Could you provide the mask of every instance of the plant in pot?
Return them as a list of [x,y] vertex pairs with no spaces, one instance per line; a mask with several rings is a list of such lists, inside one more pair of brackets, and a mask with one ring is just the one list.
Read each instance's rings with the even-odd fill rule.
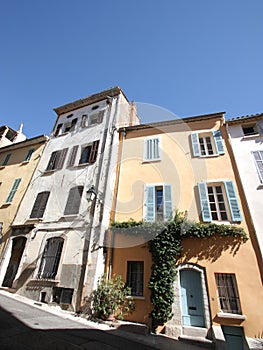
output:
[[91,295],[92,299],[92,307],[93,315],[97,318],[105,320],[122,319],[126,315],[130,314],[134,309],[134,302],[131,296],[131,290],[125,283],[120,275],[116,275],[113,279],[107,279],[105,275],[100,277],[98,281],[97,289],[93,291]]

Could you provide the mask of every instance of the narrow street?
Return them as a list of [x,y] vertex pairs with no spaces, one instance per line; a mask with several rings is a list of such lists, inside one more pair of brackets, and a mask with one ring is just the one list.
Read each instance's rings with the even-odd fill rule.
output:
[[147,335],[143,335],[125,331],[125,325],[117,329],[106,325],[101,325],[76,317],[69,313],[58,309],[53,309],[45,304],[38,303],[28,299],[0,290],[0,349],[4,350],[107,350],[152,350],[156,349],[165,350],[199,350],[202,348],[187,344],[187,345],[175,340],[161,336]]

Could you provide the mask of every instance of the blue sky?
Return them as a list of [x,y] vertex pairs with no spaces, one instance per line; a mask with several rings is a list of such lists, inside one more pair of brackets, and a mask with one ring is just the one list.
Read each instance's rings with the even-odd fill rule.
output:
[[50,133],[56,117],[53,108],[117,85],[122,88],[129,100],[161,106],[160,112],[140,115],[142,122],[149,122],[168,119],[162,109],[167,109],[179,117],[183,117],[225,111],[227,117],[232,117],[263,112],[262,82],[263,78],[263,20],[263,0],[136,0],[130,1],[118,0],[98,1],[84,0],[2,0],[1,4],[0,21],[0,125],[6,124],[17,130],[21,121],[24,123],[24,133],[29,137]]

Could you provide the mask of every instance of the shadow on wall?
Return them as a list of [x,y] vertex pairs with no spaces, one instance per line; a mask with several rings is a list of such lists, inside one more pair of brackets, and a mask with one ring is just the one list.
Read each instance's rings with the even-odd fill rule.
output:
[[202,260],[206,260],[211,263],[216,261],[224,252],[228,251],[228,253],[235,257],[240,247],[243,242],[239,238],[231,237],[213,236],[215,237],[203,238],[190,238],[183,240],[183,248],[181,262],[187,262],[196,257],[196,261]]

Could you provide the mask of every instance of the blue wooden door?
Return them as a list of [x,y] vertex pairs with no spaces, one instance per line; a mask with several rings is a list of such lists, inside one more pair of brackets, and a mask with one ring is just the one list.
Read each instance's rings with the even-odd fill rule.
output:
[[188,269],[180,270],[181,299],[182,317],[182,321],[183,325],[190,326],[203,327],[205,326],[204,317],[204,312],[203,297],[201,281],[201,274],[197,271]]

